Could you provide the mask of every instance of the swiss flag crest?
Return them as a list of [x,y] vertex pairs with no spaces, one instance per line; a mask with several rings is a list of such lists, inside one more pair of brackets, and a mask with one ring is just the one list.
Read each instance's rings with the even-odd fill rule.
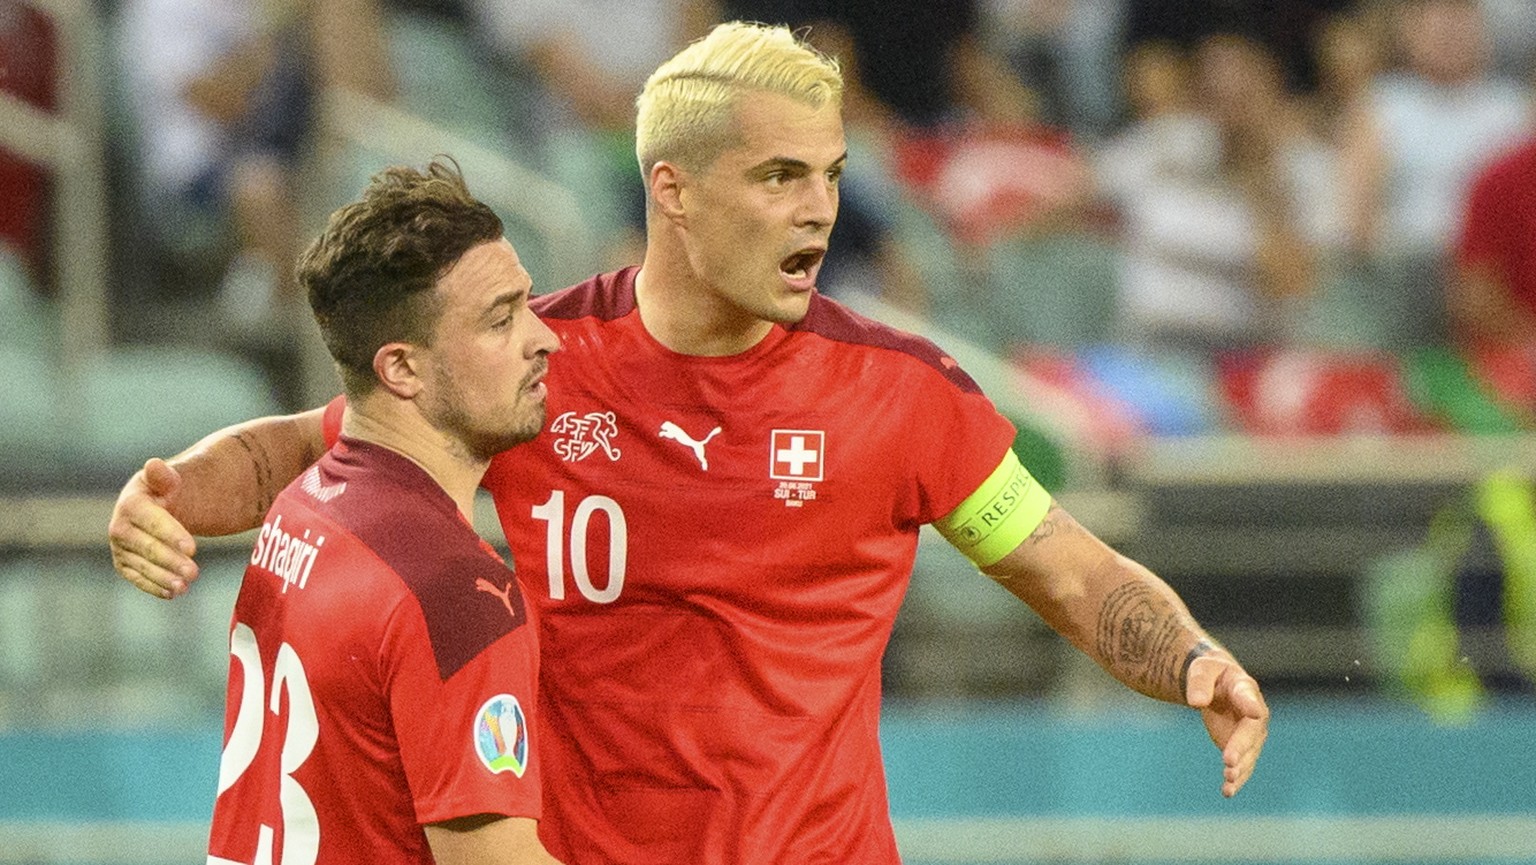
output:
[[821,481],[823,477],[823,464],[825,444],[825,432],[818,430],[784,430],[774,429],[772,433],[770,457],[770,475],[771,479],[798,481]]

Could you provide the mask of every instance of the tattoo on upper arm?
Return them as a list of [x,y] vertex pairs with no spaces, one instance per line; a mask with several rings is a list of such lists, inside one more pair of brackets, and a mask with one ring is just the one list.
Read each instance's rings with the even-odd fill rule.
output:
[[1101,657],[1129,681],[1140,685],[1144,693],[1182,698],[1181,679],[1185,672],[1184,656],[1175,649],[1189,628],[1185,619],[1166,598],[1144,583],[1133,581],[1122,585],[1110,593],[1100,610],[1097,639],[1097,647]]
[[257,485],[257,496],[255,502],[256,517],[258,521],[264,516],[273,503],[280,490],[275,489],[269,455],[259,439],[248,431],[243,431],[234,435],[236,442],[240,444],[250,458]]

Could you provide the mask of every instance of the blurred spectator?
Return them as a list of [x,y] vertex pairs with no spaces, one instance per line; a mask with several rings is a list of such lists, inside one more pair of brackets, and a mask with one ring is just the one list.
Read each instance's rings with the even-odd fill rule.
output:
[[1479,171],[1472,185],[1455,252],[1455,270],[1450,286],[1449,305],[1457,338],[1472,347],[1518,344],[1536,345],[1536,138],[1532,138]]
[[987,43],[996,53],[1006,58],[1023,83],[1035,94],[1038,117],[1042,122],[1092,139],[1104,136],[1121,115],[1121,95],[1116,73],[1125,6],[1124,0],[985,0],[983,10]]
[[1357,0],[1124,0],[1127,6],[1124,31],[1126,44],[1133,46],[1146,41],[1170,41],[1189,50],[1211,35],[1241,30],[1265,45],[1275,54],[1288,90],[1308,93],[1315,85],[1313,45],[1319,28],[1326,18],[1356,5]]
[[1524,79],[1536,75],[1536,11],[1529,0],[1481,0],[1493,42],[1493,66],[1498,73],[1511,78]]
[[[49,19],[37,10],[12,0],[0,0],[0,92],[42,112],[52,112],[57,106],[57,35]],[[0,142],[0,226],[0,244],[8,244],[18,252],[38,284],[44,281],[38,278],[49,272],[46,259],[46,227],[48,223],[49,187],[46,169],[5,150]]]
[[597,236],[609,239],[603,267],[634,263],[643,244],[644,190],[634,156],[634,100],[651,72],[690,40],[704,35],[719,18],[719,6],[708,0],[468,0],[490,43],[503,56],[533,69],[540,89],[534,120],[543,132],[544,148],[554,180],[575,191]]
[[1101,150],[1095,163],[1101,190],[1119,212],[1123,241],[1119,330],[1126,341],[1144,346],[1205,350],[1258,344],[1283,336],[1291,307],[1308,296],[1316,281],[1316,252],[1329,236],[1334,165],[1330,151],[1311,132],[1299,103],[1287,93],[1277,59],[1255,40],[1231,33],[1206,37],[1191,59],[1167,42],[1146,43],[1131,51],[1126,64],[1128,99],[1139,119]]
[[1335,144],[1340,143],[1344,132],[1345,120],[1360,109],[1361,102],[1369,96],[1372,85],[1383,71],[1386,61],[1385,36],[1379,24],[1381,19],[1350,13],[1334,15],[1320,25],[1312,45],[1316,81],[1310,97],[1313,109],[1315,127],[1324,139]]
[[964,63],[1003,65],[983,48],[979,35],[980,20],[977,0],[896,0],[849,2],[834,0],[725,0],[722,11],[726,17],[802,26],[815,21],[833,21],[846,28],[852,38],[864,85],[905,123],[922,128],[953,120],[956,105],[957,77]]
[[267,320],[277,303],[297,292],[290,270],[299,235],[294,168],[310,129],[311,96],[322,87],[345,87],[385,98],[391,89],[377,0],[125,0],[120,11],[120,58],[133,137],[132,159],[139,171],[138,220],[158,250],[173,256],[202,257],[226,248],[225,236],[232,236],[233,249],[219,296],[235,324]]
[[1400,69],[1379,77],[1349,117],[1345,131],[1342,170],[1348,241],[1370,259],[1373,281],[1383,290],[1377,310],[1398,331],[1400,343],[1432,343],[1444,338],[1443,267],[1472,172],[1491,156],[1516,141],[1532,116],[1526,95],[1516,83],[1489,75],[1490,40],[1476,0],[1402,0],[1395,18],[1395,35],[1402,62]]

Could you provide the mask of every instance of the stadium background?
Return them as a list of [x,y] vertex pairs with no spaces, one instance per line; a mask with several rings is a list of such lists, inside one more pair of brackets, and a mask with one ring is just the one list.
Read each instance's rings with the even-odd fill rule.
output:
[[[1478,517],[1505,469],[1518,479],[1536,476],[1536,442],[1519,387],[1492,392],[1453,345],[1403,346],[1371,336],[1369,303],[1353,325],[1288,330],[1224,367],[1118,343],[1111,337],[1124,227],[1092,205],[1066,222],[1042,218],[1041,187],[971,222],[943,209],[918,174],[895,172],[859,186],[868,223],[845,229],[856,265],[841,269],[834,293],[861,310],[939,339],[1021,426],[1020,452],[1082,522],[1163,575],[1265,684],[1276,718],[1257,776],[1234,802],[1220,799],[1216,758],[1192,717],[1125,692],[929,537],[887,659],[886,748],[894,815],[908,862],[1536,862],[1536,704],[1516,650],[1528,621],[1504,601],[1503,568]],[[227,620],[248,536],[205,543],[204,578],[189,596],[167,605],[144,597],[113,576],[103,540],[111,496],[146,455],[171,453],[225,422],[316,404],[336,387],[301,306],[281,296],[253,311],[230,301],[239,248],[226,221],[146,207],[125,0],[0,0],[0,454],[0,864],[199,862],[219,751]],[[381,165],[453,153],[478,193],[496,206],[540,285],[563,286],[622,254],[626,204],[604,185],[601,136],[573,127],[534,143],[526,127],[571,119],[512,98],[541,91],[530,69],[487,58],[452,3],[384,3],[379,32],[395,77],[388,99],[358,87],[314,87],[312,122],[293,165],[298,213],[306,232]],[[869,290],[886,266],[882,243],[900,249],[934,292],[924,313],[909,297]],[[1051,119],[1083,141],[1081,164],[1125,122],[1105,104]],[[1087,32],[1110,2],[1019,3],[994,8],[1071,8],[1063,33]],[[1500,38],[1536,31],[1536,9],[1501,3]],[[1061,156],[1037,134],[1007,158]],[[1314,3],[1332,13],[1360,4],[1398,15],[1392,3]],[[975,25],[1007,54],[994,16]],[[860,139],[854,149],[879,165],[881,152]],[[585,159],[550,160],[550,142]],[[486,502],[481,529],[497,533]]]

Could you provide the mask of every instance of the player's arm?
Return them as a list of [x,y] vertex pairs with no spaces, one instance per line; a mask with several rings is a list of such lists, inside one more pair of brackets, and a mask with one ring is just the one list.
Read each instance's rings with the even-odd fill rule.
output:
[[424,830],[434,859],[440,865],[560,865],[547,851],[537,837],[537,821],[529,818],[482,814],[424,826]]
[[1011,454],[975,493],[935,525],[990,576],[1039,613],[1046,622],[1123,683],[1148,696],[1197,708],[1224,761],[1222,794],[1233,796],[1250,776],[1267,734],[1268,710],[1255,680],[1202,630],[1174,591],[1145,567],[1115,552],[1058,506]]
[[169,460],[152,459],[126,483],[114,506],[107,531],[114,565],[120,575],[144,592],[167,599],[183,593],[197,575],[195,535],[222,535],[255,528],[282,489],[325,452],[322,428],[323,408],[294,415],[264,418],[237,424],[209,435]]

